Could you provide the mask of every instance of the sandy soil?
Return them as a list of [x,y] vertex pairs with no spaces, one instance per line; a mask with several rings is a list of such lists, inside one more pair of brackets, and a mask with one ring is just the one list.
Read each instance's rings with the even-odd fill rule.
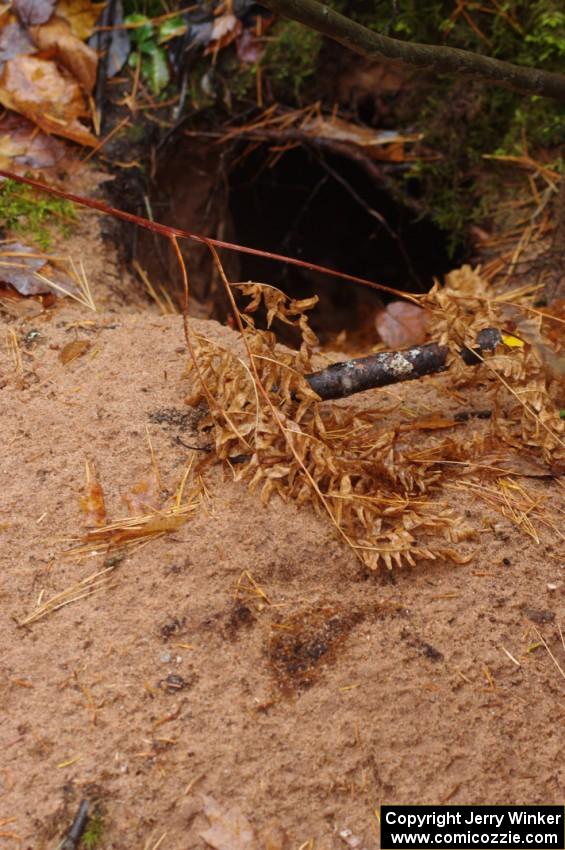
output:
[[[79,561],[63,557],[70,538],[80,533],[85,458],[97,463],[111,519],[124,515],[122,494],[145,477],[150,464],[146,431],[148,427],[164,483],[173,491],[192,451],[183,444],[203,446],[207,439],[184,400],[188,393],[180,316],[161,316],[141,299],[119,295],[125,285],[109,247],[90,250],[85,229],[74,244],[84,258],[101,311],[96,315],[68,302],[26,323],[3,315],[0,354],[0,426],[4,442],[0,468],[1,671],[0,848],[53,849],[66,832],[82,797],[90,797],[102,813],[102,850],[203,850],[209,821],[203,812],[203,795],[213,796],[223,810],[236,806],[256,830],[258,848],[337,850],[349,846],[340,833],[349,829],[367,850],[378,846],[376,808],[382,803],[561,803],[565,784],[565,678],[543,646],[528,652],[541,633],[563,671],[565,655],[558,628],[564,624],[564,560],[557,533],[542,525],[539,544],[471,494],[456,493],[457,505],[479,534],[464,545],[475,557],[465,566],[422,564],[411,570],[367,576],[321,517],[275,500],[265,507],[219,466],[206,471],[207,498],[186,526],[128,555],[111,573],[111,582],[95,595],[70,604],[26,628],[17,625],[36,605],[103,567],[105,555]],[[394,390],[423,413],[445,403],[445,376]],[[544,503],[549,516],[562,517],[563,488],[551,479],[519,479]],[[61,349],[75,337],[92,343],[89,352],[64,366]],[[197,329],[230,346],[236,334],[212,322],[195,322]],[[17,332],[24,374],[17,374],[8,342],[7,329]],[[251,592],[245,570],[262,589],[266,599]]]

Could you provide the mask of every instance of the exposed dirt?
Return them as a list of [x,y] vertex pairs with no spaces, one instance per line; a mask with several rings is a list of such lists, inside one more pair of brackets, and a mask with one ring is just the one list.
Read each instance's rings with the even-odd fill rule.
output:
[[[197,417],[183,402],[189,391],[180,316],[159,316],[117,270],[111,249],[101,244],[92,217],[66,249],[83,257],[100,312],[95,315],[68,301],[28,322],[4,316],[0,352],[0,420],[4,448],[0,467],[1,687],[0,846],[52,850],[64,835],[83,796],[99,804],[103,826],[99,849],[204,850],[203,794],[212,795],[223,809],[236,805],[259,833],[274,823],[287,834],[257,847],[333,850],[347,846],[338,833],[349,828],[367,849],[378,847],[376,810],[380,803],[561,803],[565,784],[565,678],[539,640],[538,628],[563,671],[565,654],[558,627],[564,623],[565,564],[556,531],[541,524],[539,544],[493,509],[462,491],[445,492],[479,533],[461,547],[475,556],[466,566],[422,564],[411,570],[367,575],[321,517],[275,499],[266,507],[218,466],[204,472],[208,496],[186,526],[128,555],[114,570],[111,582],[97,594],[68,605],[27,628],[16,624],[41,602],[104,566],[105,554],[79,562],[63,558],[69,538],[80,533],[85,458],[96,462],[111,519],[126,513],[120,494],[144,478],[150,465],[146,428],[150,433],[164,484],[174,492],[194,447],[207,448]],[[446,375],[393,389],[412,412],[426,415],[445,404]],[[517,479],[542,502],[549,518],[563,516],[563,488],[557,480]],[[235,333],[215,323],[194,321],[195,329],[226,345],[238,345]],[[75,336],[92,344],[86,353],[64,366],[58,355]],[[17,332],[24,373],[17,372],[7,340],[8,327]],[[372,405],[390,397],[385,389],[366,395]],[[489,428],[489,422],[471,419],[460,428]],[[480,397],[469,396],[468,408],[480,407]]]

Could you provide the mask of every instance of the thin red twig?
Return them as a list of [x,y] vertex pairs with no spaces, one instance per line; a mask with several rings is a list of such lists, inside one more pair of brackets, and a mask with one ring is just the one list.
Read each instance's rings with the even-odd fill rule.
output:
[[101,201],[76,195],[0,168],[0,176],[29,185],[38,190],[46,192],[83,206],[89,207],[165,236],[169,239],[173,237],[190,239],[206,245],[267,258],[288,264],[298,266],[360,284],[380,291],[384,291],[405,299],[418,303],[421,296],[409,293],[340,271],[276,253],[215,239],[181,229],[165,225],[110,206]]

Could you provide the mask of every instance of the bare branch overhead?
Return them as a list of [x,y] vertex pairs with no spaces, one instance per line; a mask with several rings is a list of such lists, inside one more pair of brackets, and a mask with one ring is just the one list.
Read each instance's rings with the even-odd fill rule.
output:
[[371,58],[383,57],[422,68],[430,68],[438,72],[472,76],[528,95],[540,95],[565,102],[565,75],[519,65],[460,49],[443,46],[408,42],[384,36],[357,23],[316,0],[261,0],[262,4],[275,13],[298,21],[322,33],[361,55]]

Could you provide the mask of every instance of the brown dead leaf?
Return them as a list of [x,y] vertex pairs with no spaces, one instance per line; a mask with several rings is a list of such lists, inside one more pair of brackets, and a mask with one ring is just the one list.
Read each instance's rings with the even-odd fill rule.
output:
[[13,7],[23,24],[27,26],[39,25],[48,21],[51,16],[55,4],[55,0],[14,0]]
[[96,81],[97,55],[95,51],[73,34],[70,23],[55,14],[47,24],[30,28],[29,32],[36,46],[42,51],[47,52],[68,70],[69,70],[80,83],[85,91],[90,94],[93,90]]
[[210,823],[210,828],[200,833],[200,837],[208,844],[216,850],[254,850],[257,846],[255,833],[249,822],[238,807],[224,808],[211,796],[202,795],[204,803],[203,811]]
[[96,137],[78,121],[79,116],[85,115],[87,112],[79,84],[67,73],[51,61],[30,56],[18,56],[5,63],[0,79],[0,103],[30,119],[46,132],[66,137],[84,145],[93,146],[97,144]]
[[389,348],[394,349],[418,345],[425,342],[427,335],[427,314],[423,309],[414,304],[404,301],[393,301],[377,314],[375,321],[376,330],[384,344]]
[[102,10],[106,4],[104,2],[98,3],[93,3],[88,0],[58,0],[55,9],[57,16],[65,19],[70,25],[73,34],[82,41],[86,41],[92,34],[99,16]]
[[90,349],[91,345],[90,341],[82,339],[78,339],[70,342],[63,347],[59,354],[59,360],[63,365],[67,365],[74,360],[82,356]]

